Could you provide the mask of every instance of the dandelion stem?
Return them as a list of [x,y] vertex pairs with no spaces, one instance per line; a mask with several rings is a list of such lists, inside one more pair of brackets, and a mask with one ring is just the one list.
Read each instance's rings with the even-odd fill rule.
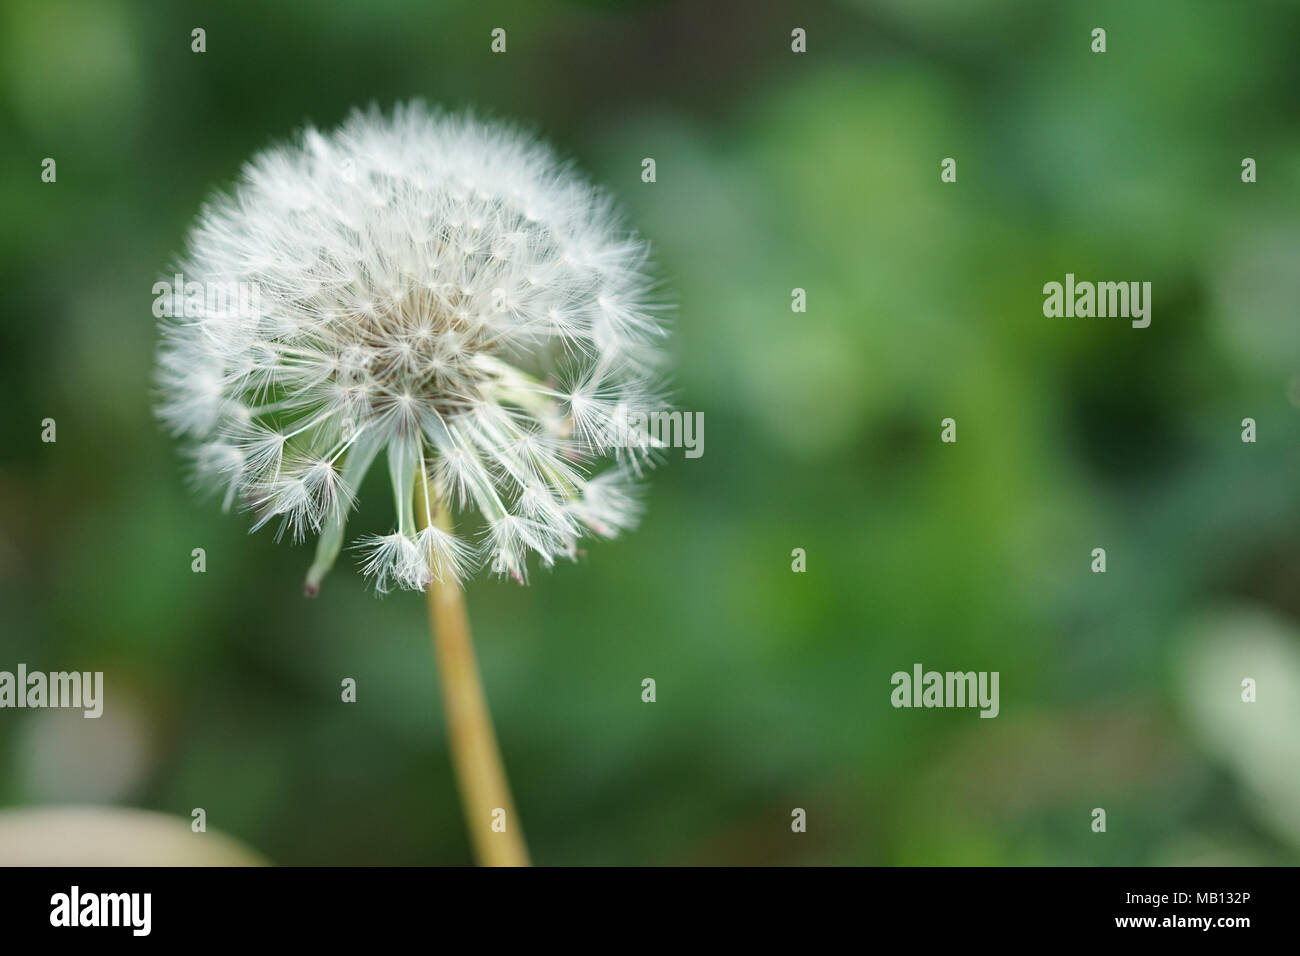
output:
[[[448,738],[470,837],[479,863],[488,866],[529,866],[529,859],[519,818],[515,811],[482,684],[472,640],[463,589],[452,574],[446,573],[430,582],[427,595],[431,628],[448,728]],[[448,508],[434,496],[422,469],[415,483],[417,520],[423,528],[431,514],[434,525],[451,534],[452,529]],[[500,811],[504,811],[505,832],[493,828]]]

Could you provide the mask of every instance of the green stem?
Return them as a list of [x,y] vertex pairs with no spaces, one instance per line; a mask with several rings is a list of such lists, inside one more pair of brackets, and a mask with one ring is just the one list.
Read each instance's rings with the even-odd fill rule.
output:
[[[530,862],[518,816],[515,810],[481,680],[472,640],[463,589],[453,575],[446,573],[429,583],[427,595],[434,650],[438,665],[450,748],[470,837],[479,863],[488,866],[529,866]],[[453,533],[448,508],[435,496],[429,502],[422,470],[416,483],[416,519],[424,528],[427,515],[432,515],[434,525],[447,533]]]

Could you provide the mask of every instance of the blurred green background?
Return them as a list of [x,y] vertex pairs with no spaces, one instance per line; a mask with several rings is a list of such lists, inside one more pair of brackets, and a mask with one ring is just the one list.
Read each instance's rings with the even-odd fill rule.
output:
[[[0,711],[0,808],[93,802],[206,818],[280,864],[469,863],[421,599],[409,593],[375,599],[347,555],[315,602],[299,596],[311,546],[290,547],[187,491],[177,449],[151,418],[152,294],[205,196],[232,181],[249,155],[310,122],[332,127],[354,106],[419,97],[528,122],[612,190],[654,247],[659,272],[674,292],[679,405],[705,414],[705,456],[672,459],[653,475],[644,527],[522,587],[480,577],[468,595],[487,687],[533,857],[543,864],[1083,864],[1296,863],[1300,858],[1300,73],[1295,3],[872,0],[799,3],[167,3],[43,0],[0,9],[0,285],[3,294],[0,669],[104,670],[108,703],[98,722],[64,711]],[[1153,324],[1043,318],[1041,286],[1064,277],[1153,282]],[[890,675],[919,662],[930,669],[1000,671],[1001,712],[892,709]],[[353,529],[386,529],[386,494],[364,494]],[[488,52],[493,27],[508,30],[508,53]],[[1107,548],[1108,573],[1089,573],[1092,548]],[[940,444],[939,421],[952,416],[960,441]],[[342,678],[358,680],[358,703],[339,702]],[[1258,703],[1240,702],[1241,678],[1258,680]],[[958,183],[940,183],[940,160],[957,159]],[[1089,51],[1094,26],[1108,29],[1108,53]],[[790,52],[793,27],[808,30],[808,53]],[[808,313],[790,312],[792,288],[807,289]],[[808,810],[808,833],[791,833],[792,808]],[[1092,808],[1107,809],[1107,834],[1090,831]],[[57,159],[57,183],[40,182],[42,158]],[[1244,156],[1258,161],[1258,183],[1240,181]],[[43,418],[57,419],[57,444],[40,442]],[[192,548],[207,549],[207,573],[191,573]],[[1240,441],[1243,417],[1258,422],[1258,443]],[[207,53],[190,52],[192,28],[206,29]],[[657,159],[658,182],[640,182],[645,156]],[[642,678],[657,680],[658,702],[641,702]],[[807,573],[791,573],[794,547],[807,549]]]

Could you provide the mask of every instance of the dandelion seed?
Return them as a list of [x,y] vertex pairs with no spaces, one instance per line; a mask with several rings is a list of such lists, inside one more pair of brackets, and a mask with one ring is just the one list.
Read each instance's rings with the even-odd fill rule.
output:
[[386,535],[366,537],[356,546],[365,553],[363,572],[374,579],[374,586],[378,592],[385,593],[393,587],[422,590],[428,581],[429,574],[427,565],[415,542],[404,533],[396,531]]
[[473,568],[473,555],[471,550],[461,539],[433,525],[429,525],[422,529],[417,536],[417,546],[430,573],[435,580],[460,580]]

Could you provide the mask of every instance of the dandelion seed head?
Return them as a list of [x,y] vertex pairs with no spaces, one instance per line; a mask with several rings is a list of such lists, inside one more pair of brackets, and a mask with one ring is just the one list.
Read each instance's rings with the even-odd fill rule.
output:
[[[164,319],[158,362],[159,416],[188,443],[198,479],[253,513],[255,528],[276,521],[295,540],[319,534],[318,558],[307,578],[310,591],[329,568],[361,481],[376,459],[385,458],[393,479],[394,531],[361,537],[362,568],[380,590],[425,587],[430,580],[463,579],[481,566],[525,582],[530,554],[546,566],[574,554],[583,534],[611,535],[634,526],[640,508],[629,486],[653,449],[619,440],[618,418],[658,410],[664,331],[647,267],[648,246],[625,229],[607,194],[593,187],[545,145],[514,127],[411,103],[385,115],[374,109],[355,112],[333,133],[308,128],[294,143],[271,148],[249,161],[237,186],[207,202],[192,230],[180,269],[188,283],[250,288],[252,307],[186,302],[176,318]],[[434,527],[435,511],[444,507],[477,514],[457,518],[460,534]]]

